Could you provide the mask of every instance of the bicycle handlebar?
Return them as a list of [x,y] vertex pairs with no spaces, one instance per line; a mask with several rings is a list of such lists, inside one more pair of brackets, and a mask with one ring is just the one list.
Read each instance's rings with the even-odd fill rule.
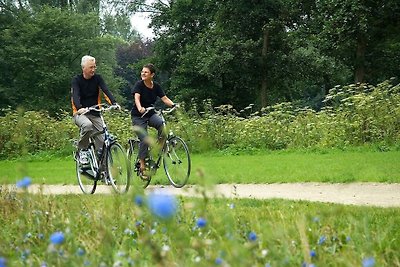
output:
[[120,109],[120,106],[118,104],[114,105],[102,104],[97,104],[90,107],[87,107],[85,112],[81,113],[84,114],[85,114],[89,112],[90,111],[94,111],[101,112],[110,110],[115,109]]
[[143,118],[146,114],[152,110],[155,110],[161,112],[165,114],[168,114],[172,112],[177,108],[180,106],[178,105],[174,105],[173,107],[168,110],[166,110],[158,109],[158,110],[154,107],[153,106],[145,108],[145,112],[143,113],[141,117]]

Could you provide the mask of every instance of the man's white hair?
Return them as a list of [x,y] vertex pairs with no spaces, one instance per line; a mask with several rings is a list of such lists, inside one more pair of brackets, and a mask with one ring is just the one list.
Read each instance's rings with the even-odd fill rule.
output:
[[87,55],[86,55],[82,57],[81,62],[81,66],[84,67],[88,61],[94,61],[95,63],[95,58],[91,56]]

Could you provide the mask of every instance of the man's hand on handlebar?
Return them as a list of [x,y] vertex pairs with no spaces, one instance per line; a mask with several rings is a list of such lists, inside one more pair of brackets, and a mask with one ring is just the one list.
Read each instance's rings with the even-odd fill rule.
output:
[[117,103],[116,103],[112,105],[116,108],[115,109],[121,110],[121,106]]
[[88,108],[81,108],[75,113],[79,115],[84,114],[88,111]]

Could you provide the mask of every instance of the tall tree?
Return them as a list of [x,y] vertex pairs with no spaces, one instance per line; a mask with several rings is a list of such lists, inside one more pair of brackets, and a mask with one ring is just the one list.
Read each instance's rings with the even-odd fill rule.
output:
[[400,5],[398,1],[392,0],[382,2],[370,0],[324,0],[316,2],[316,7],[313,14],[316,18],[314,27],[318,27],[320,31],[320,37],[322,48],[325,53],[337,58],[343,59],[347,65],[352,67],[354,74],[354,82],[367,82],[376,81],[373,74],[377,72],[377,67],[385,70],[385,66],[374,66],[373,62],[378,62],[383,53],[379,50],[384,47],[392,53],[396,54],[400,53],[398,48],[391,46],[396,44],[399,39],[394,37],[400,35]]
[[13,107],[22,106],[28,109],[43,109],[55,112],[61,109],[69,109],[70,82],[72,77],[80,72],[80,58],[85,54],[91,54],[98,58],[99,64],[99,70],[106,78],[111,88],[118,88],[120,82],[114,78],[112,66],[115,62],[115,46],[119,43],[118,39],[100,36],[100,25],[98,16],[92,13],[85,15],[71,12],[56,8],[44,7],[39,13],[32,13],[22,10],[12,13],[4,11],[0,13],[0,19],[6,22],[0,29],[0,70],[2,74],[0,78],[0,95],[2,107],[9,104]]

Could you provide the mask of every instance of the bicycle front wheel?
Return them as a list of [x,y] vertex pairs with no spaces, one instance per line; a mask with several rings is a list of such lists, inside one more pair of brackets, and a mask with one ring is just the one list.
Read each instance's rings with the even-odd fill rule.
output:
[[191,162],[188,148],[186,144],[180,137],[175,136],[167,140],[165,151],[163,157],[163,163],[165,172],[171,184],[175,187],[180,188],[184,186],[187,182],[190,175],[191,167]]
[[79,186],[82,192],[86,194],[94,194],[95,191],[97,186],[97,180],[91,174],[91,170],[87,170],[83,168],[81,168],[78,158],[77,154],[75,157],[76,165],[76,174]]
[[130,169],[126,154],[124,150],[119,143],[112,143],[109,148],[107,155],[107,162],[108,178],[112,186],[117,193],[125,193],[129,190],[130,182]]

